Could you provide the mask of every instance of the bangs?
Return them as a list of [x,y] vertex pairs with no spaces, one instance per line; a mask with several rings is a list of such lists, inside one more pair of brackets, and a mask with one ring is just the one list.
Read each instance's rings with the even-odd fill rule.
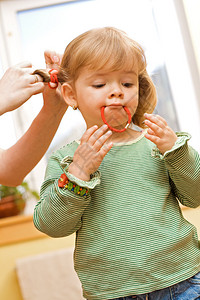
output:
[[[112,28],[106,28],[107,30],[104,29],[99,35],[95,31],[95,36],[91,37],[92,38],[86,42],[87,49],[85,52],[85,56],[82,62],[84,66],[86,66],[92,70],[96,70],[105,69],[109,71],[116,71],[121,69],[125,69],[130,71],[136,68],[136,67],[143,70],[146,66],[146,62],[143,50],[137,43],[132,40],[122,31],[117,30]],[[99,29],[100,32],[103,29]]]
[[132,51],[120,43],[119,43],[115,41],[109,41],[109,44],[102,40],[102,44],[99,48],[97,47],[92,50],[89,54],[85,62],[89,69],[97,71],[103,69],[109,72],[117,71],[123,69],[130,71],[138,67],[138,59],[136,54],[135,51]]

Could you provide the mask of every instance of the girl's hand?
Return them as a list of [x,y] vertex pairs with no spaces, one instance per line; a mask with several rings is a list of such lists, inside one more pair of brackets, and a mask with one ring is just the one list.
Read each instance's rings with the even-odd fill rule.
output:
[[95,125],[87,130],[83,135],[81,139],[81,142],[74,154],[73,161],[70,165],[68,171],[75,176],[80,179],[86,181],[90,181],[90,175],[96,171],[100,165],[103,159],[112,147],[114,145],[111,143],[106,144],[106,142],[113,132],[106,130],[108,129],[107,125],[104,125],[99,128]]
[[159,151],[163,154],[167,151],[171,149],[174,145],[177,139],[177,137],[174,131],[170,128],[165,120],[165,119],[158,115],[149,114],[145,113],[144,115],[146,119],[144,122],[148,127],[147,133],[145,137],[154,143],[158,147]]

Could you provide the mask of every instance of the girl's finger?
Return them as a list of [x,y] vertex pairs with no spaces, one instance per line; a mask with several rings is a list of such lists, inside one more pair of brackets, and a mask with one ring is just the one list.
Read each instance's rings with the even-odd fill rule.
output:
[[151,114],[149,114],[145,113],[144,115],[146,119],[147,120],[151,121],[153,123],[157,124],[159,127],[164,128],[167,124],[165,120],[161,117],[157,115]]
[[152,142],[157,145],[159,141],[160,140],[157,136],[146,133],[145,136],[146,138]]
[[95,125],[91,127],[87,130],[86,131],[83,135],[80,141],[80,145],[86,142],[87,142],[90,137],[98,128],[98,127],[99,126]]
[[166,120],[162,117],[161,116],[156,114],[157,115],[155,115],[157,119],[159,119],[166,127],[168,125]]
[[112,141],[111,143],[105,144],[102,146],[99,152],[99,154],[102,159],[103,161],[103,159],[113,146],[113,145]]
[[104,146],[106,142],[112,134],[112,131],[108,130],[110,131],[108,131],[104,134],[98,139],[96,141],[94,145],[94,147],[96,151],[100,151],[100,149]]
[[146,121],[144,122],[146,126],[147,125],[150,129],[151,131],[149,132],[153,131],[153,134],[159,136],[160,138],[163,134],[163,128],[162,128],[156,124],[148,120],[144,120]]
[[151,135],[155,135],[155,133],[152,129],[148,128],[147,133]]
[[108,126],[104,124],[105,125],[103,125],[97,130],[93,133],[89,139],[90,145],[94,145],[99,138],[105,133],[108,128]]

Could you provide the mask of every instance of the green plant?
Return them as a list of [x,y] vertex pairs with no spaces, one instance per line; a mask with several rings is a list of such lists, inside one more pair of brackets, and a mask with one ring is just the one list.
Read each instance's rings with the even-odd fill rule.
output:
[[38,200],[39,199],[39,195],[37,191],[30,189],[30,188],[27,182],[23,182],[22,184],[16,187],[11,187],[3,185],[0,185],[0,218],[12,216],[16,215],[22,212],[24,209],[26,203],[26,199],[31,196],[32,196]]
[[6,196],[15,195],[21,195],[25,193],[26,192],[28,193],[37,199],[39,199],[39,195],[37,191],[33,190],[31,190],[27,182],[23,182],[22,184],[16,187],[4,186],[6,185],[0,185],[0,199],[6,197]]

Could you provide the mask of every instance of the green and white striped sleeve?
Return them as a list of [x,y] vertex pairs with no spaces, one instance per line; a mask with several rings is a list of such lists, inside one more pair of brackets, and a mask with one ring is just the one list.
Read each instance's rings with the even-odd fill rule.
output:
[[200,156],[198,152],[188,145],[188,141],[191,137],[188,133],[181,132],[177,134],[178,138],[175,144],[172,149],[164,153],[164,155],[160,154],[158,149],[154,148],[152,155],[159,157],[165,161],[165,164],[168,170],[171,181],[171,185],[175,195],[183,205],[194,208],[200,206],[200,195],[199,191],[200,183]]
[[62,157],[59,157],[59,153],[53,155],[49,160],[46,172],[45,180],[41,187],[40,196],[40,200],[37,204],[34,211],[34,221],[35,227],[39,230],[52,237],[62,237],[67,236],[78,230],[82,226],[81,218],[84,211],[91,200],[91,196],[89,195],[83,197],[79,195],[72,192],[65,188],[60,188],[58,185],[58,180],[63,172],[65,171],[61,165]]

